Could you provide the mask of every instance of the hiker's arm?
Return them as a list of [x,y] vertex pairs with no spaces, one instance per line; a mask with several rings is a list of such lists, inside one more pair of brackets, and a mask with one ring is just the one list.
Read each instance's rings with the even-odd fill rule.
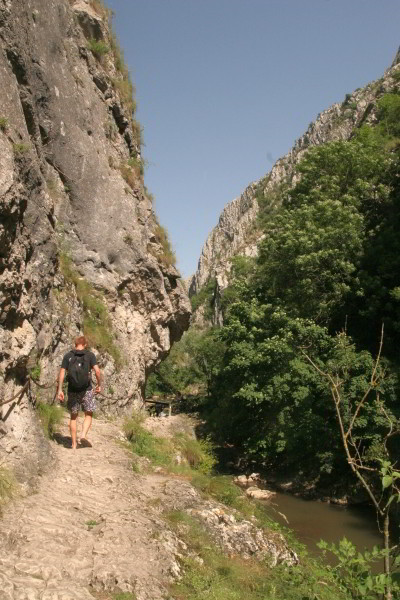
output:
[[101,388],[102,376],[101,372],[97,364],[95,365],[94,365],[93,369],[95,372],[97,383],[96,389],[96,393],[100,393],[101,392]]
[[61,403],[64,402],[64,393],[62,389],[63,384],[65,376],[65,369],[61,367],[58,379],[58,387],[57,394],[58,398]]

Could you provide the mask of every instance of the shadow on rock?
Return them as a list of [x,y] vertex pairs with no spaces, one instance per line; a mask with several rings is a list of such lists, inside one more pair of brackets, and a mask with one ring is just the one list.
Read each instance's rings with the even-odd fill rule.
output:
[[65,447],[66,448],[71,448],[72,442],[71,444],[71,439],[69,436],[65,436],[59,433],[54,433],[53,435],[53,439],[56,443]]

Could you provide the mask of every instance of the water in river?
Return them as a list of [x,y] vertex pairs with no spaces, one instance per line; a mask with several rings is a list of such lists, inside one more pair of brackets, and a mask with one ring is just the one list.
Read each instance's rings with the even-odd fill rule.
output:
[[[315,501],[306,500],[278,492],[272,500],[271,506],[268,510],[272,518],[281,524],[287,526],[295,532],[296,537],[308,547],[310,553],[316,555],[320,553],[316,545],[322,538],[329,543],[333,542],[337,544],[344,536],[355,544],[358,550],[362,551],[366,548],[371,549],[375,545],[381,545],[382,538],[378,530],[374,511],[366,507],[346,507]],[[286,516],[288,524],[278,511]]]

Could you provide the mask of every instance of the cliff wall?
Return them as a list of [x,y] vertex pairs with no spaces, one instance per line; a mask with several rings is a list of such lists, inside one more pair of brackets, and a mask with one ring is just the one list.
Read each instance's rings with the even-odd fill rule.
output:
[[[100,0],[0,0],[0,326],[0,404],[22,389],[32,368],[42,384],[55,381],[62,356],[70,347],[76,334],[88,333],[105,375],[105,394],[110,398],[103,401],[103,408],[118,410],[142,398],[146,377],[189,325],[190,306],[178,273],[172,263],[141,176],[140,129],[132,117],[133,104],[123,59],[108,24],[108,15]],[[56,386],[45,391],[32,385],[30,392],[0,408],[0,463],[3,456],[22,474],[38,472],[48,450],[38,434],[31,404],[38,398],[52,400]]]

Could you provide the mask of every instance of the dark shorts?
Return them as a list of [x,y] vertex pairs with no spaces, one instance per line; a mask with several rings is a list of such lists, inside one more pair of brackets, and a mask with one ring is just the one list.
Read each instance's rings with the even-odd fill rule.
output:
[[67,407],[68,411],[72,414],[78,414],[79,410],[82,410],[86,412],[94,412],[96,408],[95,398],[93,388],[88,390],[79,392],[68,392],[68,398]]

